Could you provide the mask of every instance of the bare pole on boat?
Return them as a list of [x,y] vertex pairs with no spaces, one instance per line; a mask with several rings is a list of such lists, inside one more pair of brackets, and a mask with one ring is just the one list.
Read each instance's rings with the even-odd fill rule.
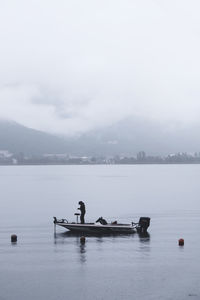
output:
[[54,217],[54,235],[56,235],[56,227],[57,219],[58,218]]

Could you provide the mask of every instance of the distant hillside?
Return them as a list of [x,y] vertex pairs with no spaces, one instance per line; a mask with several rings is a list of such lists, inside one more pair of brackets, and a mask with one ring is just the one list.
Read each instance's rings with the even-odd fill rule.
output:
[[128,119],[119,122],[105,128],[100,129],[88,132],[73,140],[74,150],[79,152],[84,150],[86,153],[102,155],[134,155],[138,152],[142,150],[146,151],[147,153],[156,154],[166,152],[166,154],[170,150],[166,142],[163,138],[163,134],[161,129],[157,125],[136,120]]
[[127,119],[100,130],[94,130],[72,138],[60,137],[49,134],[22,126],[14,122],[6,122],[0,121],[0,150],[8,150],[13,153],[20,153],[38,155],[46,153],[66,153],[72,155],[86,156],[125,155],[131,156],[136,155],[137,152],[144,151],[148,154],[153,155],[164,155],[177,152],[200,152],[199,128],[187,128],[187,130],[180,127],[178,128],[170,129],[160,124],[144,120],[131,119]]
[[22,126],[14,122],[10,122],[0,121],[0,149],[4,149],[8,150],[13,153],[17,153],[22,152],[28,154],[39,155],[45,153],[59,153],[68,152],[68,148],[67,143],[65,140],[55,136]]
[[129,118],[116,123],[110,126],[97,130],[91,131],[73,139],[73,151],[79,154],[84,153],[103,155],[125,155],[129,156],[134,155],[140,151],[144,151],[148,154],[153,155],[166,155],[171,153],[184,152],[200,152],[200,140],[199,136],[200,128],[192,127],[172,126],[172,124],[167,124],[134,118]]

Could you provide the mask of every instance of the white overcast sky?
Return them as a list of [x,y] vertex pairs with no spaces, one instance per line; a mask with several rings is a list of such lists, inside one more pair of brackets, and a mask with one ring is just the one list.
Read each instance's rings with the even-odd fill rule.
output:
[[200,124],[200,20],[199,16],[200,8],[200,0],[194,0],[82,0],[0,0],[0,118],[12,120],[33,128],[55,133],[68,134],[86,131],[95,128],[108,125],[124,118],[133,116],[172,123],[191,124]]

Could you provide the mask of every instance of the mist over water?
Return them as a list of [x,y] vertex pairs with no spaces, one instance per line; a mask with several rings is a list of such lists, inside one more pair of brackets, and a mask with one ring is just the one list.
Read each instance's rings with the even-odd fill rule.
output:
[[[198,238],[198,229],[200,225],[199,183],[200,165],[151,165],[111,166],[32,166],[0,167],[0,187],[1,191],[0,212],[0,259],[1,269],[0,273],[1,291],[0,299],[4,300],[33,299],[106,299],[110,298],[115,299],[181,299],[200,298],[200,291],[198,283],[199,269],[199,252],[200,242]],[[125,222],[138,221],[140,216],[151,216],[151,223],[148,237],[141,237],[137,234],[112,237],[86,237],[86,245],[81,245],[78,237],[67,233],[63,228],[57,228],[56,237],[53,230],[53,215],[75,221],[75,214],[80,200],[86,202],[86,221],[95,221],[100,215],[109,221],[116,220]],[[16,245],[10,245],[10,236],[13,232],[18,235],[18,241]],[[181,248],[177,245],[180,237],[185,238],[185,246]]]
[[8,215],[13,219],[23,222],[35,222],[35,218],[41,222],[48,222],[54,215],[66,218],[72,220],[77,209],[79,200],[85,201],[87,210],[86,217],[87,221],[92,221],[101,215],[107,218],[115,217],[122,218],[130,215],[137,218],[141,214],[149,214],[158,212],[187,210],[188,209],[193,210],[200,209],[199,198],[200,188],[198,180],[200,176],[200,165],[126,165],[122,166],[114,165],[100,165],[98,166],[34,166],[0,167],[0,178],[1,198],[0,215],[2,221]]

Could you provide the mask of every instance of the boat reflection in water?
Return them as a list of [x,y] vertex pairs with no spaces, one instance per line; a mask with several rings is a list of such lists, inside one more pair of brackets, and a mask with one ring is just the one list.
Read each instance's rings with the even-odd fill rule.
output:
[[112,264],[115,265],[122,266],[130,261],[134,262],[136,259],[140,259],[145,257],[151,253],[150,234],[141,235],[143,234],[98,234],[90,235],[92,234],[85,234],[85,243],[82,243],[80,239],[82,234],[69,232],[64,233],[56,233],[54,241],[55,243],[55,248],[54,250],[57,255],[57,259],[63,261],[63,265],[78,264],[79,266],[84,265],[90,268],[94,268],[94,265],[98,264],[101,269],[101,264],[111,265],[113,269]]

